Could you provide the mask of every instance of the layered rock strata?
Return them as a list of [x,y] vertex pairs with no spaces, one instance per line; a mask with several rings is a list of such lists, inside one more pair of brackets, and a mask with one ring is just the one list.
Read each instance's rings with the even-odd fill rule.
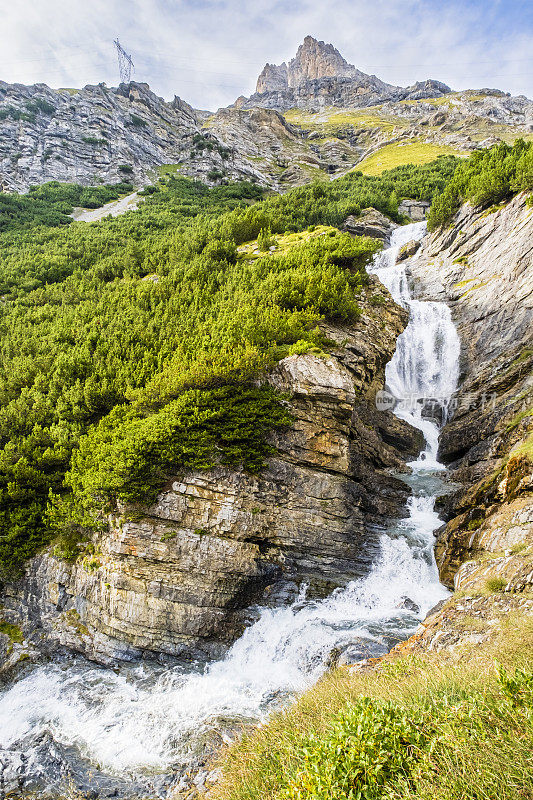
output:
[[223,468],[201,473],[178,475],[163,488],[152,507],[121,508],[109,518],[108,532],[94,540],[93,552],[73,565],[58,560],[50,550],[31,561],[23,580],[7,589],[4,614],[23,628],[28,641],[52,648],[62,645],[105,663],[146,653],[193,657],[219,654],[241,631],[251,604],[289,600],[304,582],[312,595],[321,595],[365,572],[375,554],[377,531],[388,517],[402,514],[408,489],[391,471],[405,469],[404,459],[417,453],[422,443],[420,435],[388,413],[376,411],[372,399],[383,383],[384,368],[394,351],[396,339],[406,324],[406,315],[373,277],[361,299],[362,315],[352,327],[324,327],[332,348],[328,355],[306,354],[284,358],[268,376],[269,383],[287,395],[295,422],[284,432],[271,437],[277,451],[259,477]]
[[202,122],[192,107],[178,97],[169,103],[156,96],[145,83],[122,84],[117,88],[108,88],[105,84],[89,85],[80,90],[52,89],[44,84],[27,86],[0,82],[0,191],[26,191],[30,185],[52,180],[89,184],[130,180],[137,185],[156,181],[160,167],[166,164],[178,165],[183,173],[206,180],[214,170],[230,177],[262,180],[251,165],[241,163],[215,136],[201,132]]

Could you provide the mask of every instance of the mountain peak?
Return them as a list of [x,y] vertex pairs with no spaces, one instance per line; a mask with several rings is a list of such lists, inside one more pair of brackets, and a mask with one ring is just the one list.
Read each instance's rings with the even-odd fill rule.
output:
[[356,72],[355,67],[347,62],[336,48],[331,44],[320,41],[311,36],[306,36],[302,45],[299,46],[296,56],[289,64],[289,87],[296,87],[306,80],[311,80],[329,77],[353,77]]
[[256,93],[262,93],[272,91],[278,91],[291,88],[296,88],[309,80],[336,77],[355,77],[358,73],[355,67],[349,64],[332,44],[326,43],[308,35],[298,49],[295,57],[287,65],[284,61],[281,65],[266,64],[257,81]]

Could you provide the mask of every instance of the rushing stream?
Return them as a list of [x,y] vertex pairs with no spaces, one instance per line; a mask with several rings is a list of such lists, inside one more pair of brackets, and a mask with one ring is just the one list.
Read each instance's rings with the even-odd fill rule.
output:
[[396,642],[409,636],[430,608],[447,595],[440,584],[433,554],[433,533],[441,522],[434,508],[435,496],[442,490],[437,459],[439,423],[444,421],[458,378],[459,341],[446,305],[411,300],[404,266],[395,262],[400,246],[412,239],[419,239],[425,234],[425,222],[396,229],[390,247],[378,257],[373,269],[397,301],[410,310],[410,321],[387,368],[384,404],[396,397],[395,413],[424,432],[426,449],[412,465],[412,474],[405,478],[412,490],[406,519],[395,521],[381,536],[380,553],[368,574],[320,601],[306,601],[304,590],[294,605],[264,610],[223,659],[206,665],[165,667],[147,662],[114,670],[97,666],[77,657],[37,667],[0,695],[0,758],[21,774],[52,787],[67,779],[86,789],[92,785],[101,796],[122,796],[133,791],[165,797],[170,776],[183,771],[217,729],[222,734],[238,721],[257,721],[296,693],[313,684],[326,668],[331,650],[350,647],[352,658],[383,654]]

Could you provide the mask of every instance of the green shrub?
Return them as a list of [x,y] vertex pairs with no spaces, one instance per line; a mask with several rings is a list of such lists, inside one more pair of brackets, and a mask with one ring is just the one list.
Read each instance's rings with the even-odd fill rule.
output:
[[266,229],[261,229],[258,236],[257,241],[258,247],[260,251],[267,251],[276,243],[272,236],[269,228]]
[[486,583],[486,587],[489,592],[494,593],[500,592],[504,590],[507,584],[507,580],[497,577],[487,579]]
[[105,506],[113,508],[117,500],[149,502],[163,483],[171,476],[189,470],[209,469],[218,464],[241,467],[250,472],[259,472],[267,455],[275,451],[265,442],[264,432],[290,424],[291,417],[271,390],[244,386],[228,386],[205,391],[188,390],[159,410],[147,416],[120,406],[80,440],[79,449],[74,452],[71,469],[66,478],[82,508],[98,510]]
[[518,139],[512,147],[502,142],[487,150],[476,151],[465,161],[459,163],[453,177],[442,193],[434,197],[428,217],[428,229],[432,231],[450,222],[462,203],[469,200],[473,205],[483,207],[499,203],[511,197],[516,192],[533,189],[533,143]]
[[148,125],[147,121],[137,115],[131,113],[130,118],[131,122],[134,126],[139,127],[144,127]]
[[384,788],[408,779],[416,763],[420,761],[429,744],[429,732],[420,725],[421,720],[411,719],[407,712],[391,703],[381,703],[366,696],[336,715],[326,734],[311,735],[301,743],[294,753],[294,757],[303,767],[287,777],[286,787],[280,796],[296,800],[344,800],[349,797],[358,800],[376,800],[384,795]]
[[44,98],[37,98],[26,102],[26,106],[32,114],[42,113],[50,116],[54,114],[56,110],[55,106],[48,101]]
[[0,109],[0,121],[10,119],[14,121],[21,121],[35,122],[35,114],[30,111],[25,112],[20,109],[10,106],[5,106]]
[[24,637],[22,631],[19,626],[10,623],[0,618],[0,633],[1,633],[9,637],[10,641],[16,643],[21,643]]

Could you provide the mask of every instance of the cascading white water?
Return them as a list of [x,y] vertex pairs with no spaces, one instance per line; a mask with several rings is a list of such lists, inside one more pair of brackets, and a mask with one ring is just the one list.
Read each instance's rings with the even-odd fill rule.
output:
[[[409,310],[409,324],[398,339],[395,354],[386,369],[386,385],[392,398],[398,402],[393,411],[400,417],[423,432],[427,445],[421,457],[425,469],[439,470],[443,468],[437,461],[439,427],[432,418],[423,416],[432,410],[441,414],[442,422],[446,421],[449,411],[449,406],[457,386],[459,371],[460,341],[451,318],[450,310],[444,303],[421,301],[412,298],[407,279],[405,263],[396,264],[400,249],[411,240],[418,240],[425,234],[426,222],[420,222],[394,230],[391,245],[378,256],[374,270],[397,302]],[[416,467],[420,460],[411,466]]]
[[367,576],[355,581],[321,601],[307,601],[304,594],[290,607],[264,610],[222,660],[194,668],[141,665],[124,667],[117,671],[96,667],[80,658],[41,666],[6,690],[0,698],[0,747],[10,751],[26,750],[26,770],[39,774],[43,734],[59,747],[73,748],[80,760],[103,772],[143,782],[143,791],[150,789],[150,774],[182,768],[214,729],[222,730],[238,720],[259,720],[289,697],[311,685],[324,671],[332,648],[353,645],[362,656],[385,653],[394,642],[407,637],[430,608],[447,594],[440,584],[433,556],[433,534],[440,522],[433,505],[439,485],[433,472],[441,468],[436,459],[439,425],[425,415],[424,398],[437,398],[445,414],[457,381],[459,346],[457,335],[445,305],[411,300],[404,267],[395,264],[399,248],[407,241],[424,236],[424,222],[396,229],[390,247],[377,258],[374,269],[396,300],[410,309],[410,323],[399,339],[395,355],[386,370],[387,387],[399,402],[394,412],[424,432],[427,448],[412,465],[413,473],[408,480],[412,488],[407,519],[392,523],[380,539],[380,554]]

